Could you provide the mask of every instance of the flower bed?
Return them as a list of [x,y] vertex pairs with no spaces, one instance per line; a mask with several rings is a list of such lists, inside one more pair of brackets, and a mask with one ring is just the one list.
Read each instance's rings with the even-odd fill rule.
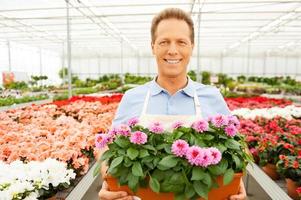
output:
[[275,106],[284,107],[292,104],[292,102],[288,100],[282,99],[277,99],[262,97],[239,97],[237,98],[227,98],[225,99],[227,103],[230,110],[233,110],[241,108],[247,108],[252,109],[257,108],[270,108]]
[[[247,136],[246,139],[251,152],[259,165],[264,166],[265,171],[267,166],[273,166],[280,174],[283,178],[289,178],[294,181],[297,186],[301,186],[301,164],[297,161],[301,159],[301,108],[293,105],[286,105],[290,102],[283,100],[279,100],[275,101],[267,98],[261,99],[259,102],[256,97],[256,100],[252,99],[250,101],[242,102],[234,100],[228,100],[227,102],[234,108],[245,105],[248,108],[241,108],[236,110],[232,110],[232,113],[239,116],[241,125],[239,131]],[[275,180],[278,175],[273,172],[269,172]],[[296,199],[297,193],[295,190],[295,194],[289,194],[292,198]],[[259,103],[262,99],[263,105]],[[278,107],[273,107],[276,103]],[[257,102],[258,110],[255,104]]]
[[62,162],[69,168],[74,170],[76,174],[85,174],[89,168],[89,161],[95,157],[96,152],[94,148],[95,146],[94,138],[96,133],[103,132],[109,129],[121,96],[119,94],[111,98],[107,96],[98,98],[88,97],[81,97],[70,99],[68,105],[66,101],[62,102],[55,102],[55,104],[39,105],[34,105],[20,109],[10,110],[4,112],[0,112],[0,161],[10,164],[5,167],[9,168],[14,161],[20,160],[26,163],[32,161],[44,161],[49,158],[53,158]]

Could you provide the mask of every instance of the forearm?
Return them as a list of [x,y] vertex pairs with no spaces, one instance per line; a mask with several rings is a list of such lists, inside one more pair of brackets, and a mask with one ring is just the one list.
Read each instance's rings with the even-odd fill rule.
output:
[[[106,172],[108,168],[108,167],[105,162],[101,162],[101,166],[100,171],[101,177],[103,180],[106,175]],[[99,150],[98,154],[97,155],[97,160],[100,160],[101,157],[104,152],[108,150],[108,147],[104,147],[106,148]]]

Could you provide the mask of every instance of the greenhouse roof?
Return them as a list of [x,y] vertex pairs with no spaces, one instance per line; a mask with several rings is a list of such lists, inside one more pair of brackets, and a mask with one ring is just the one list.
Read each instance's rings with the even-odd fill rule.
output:
[[[239,52],[244,53],[251,49],[253,53],[269,53],[273,52],[285,54],[301,55],[301,1],[293,0],[249,0],[245,1],[231,0],[173,0],[154,0],[150,1],[130,0],[69,0],[69,7],[71,28],[72,54],[83,56],[99,56],[106,55],[119,56],[121,51],[128,55],[151,55],[150,46],[150,24],[154,15],[165,8],[170,7],[179,7],[192,14],[195,23],[196,43],[200,37],[200,54],[218,55]],[[35,46],[50,50],[62,52],[63,47],[66,42],[67,28],[66,7],[66,0],[2,0],[0,6],[0,41],[4,44],[8,41]],[[198,17],[200,17],[200,32],[198,37]]]

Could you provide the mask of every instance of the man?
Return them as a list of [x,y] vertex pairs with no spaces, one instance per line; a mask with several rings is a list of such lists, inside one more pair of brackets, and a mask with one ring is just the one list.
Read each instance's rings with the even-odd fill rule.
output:
[[[194,46],[194,31],[193,22],[190,16],[180,9],[171,8],[164,10],[154,17],[151,28],[151,36],[152,40],[151,44],[153,55],[155,56],[158,68],[158,76],[152,81],[140,86],[126,92],[121,101],[112,126],[127,122],[127,120],[133,117],[139,117],[140,124],[145,125],[149,122],[154,120],[162,122],[167,125],[179,120],[189,123],[194,121],[198,118],[207,118],[210,116],[218,114],[231,114],[220,92],[214,87],[201,84],[193,81],[187,77],[187,68]],[[99,195],[101,200],[124,200],[135,199],[123,191],[117,192],[110,192],[105,181]],[[230,196],[230,199],[243,200],[247,196],[242,181],[241,182],[239,194]]]

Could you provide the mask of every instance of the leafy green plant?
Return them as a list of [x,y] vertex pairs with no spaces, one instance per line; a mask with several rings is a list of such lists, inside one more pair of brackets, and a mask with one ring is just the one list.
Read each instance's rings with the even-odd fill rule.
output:
[[202,83],[205,84],[210,84],[210,81],[211,73],[207,71],[203,71],[202,74]]

